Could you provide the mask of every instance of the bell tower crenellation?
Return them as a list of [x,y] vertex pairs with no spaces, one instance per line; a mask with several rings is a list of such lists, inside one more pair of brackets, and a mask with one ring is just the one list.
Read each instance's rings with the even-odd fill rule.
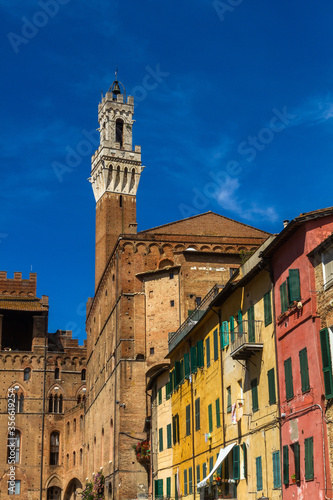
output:
[[120,234],[127,234],[136,233],[137,229],[136,218],[136,196],[141,174],[144,168],[141,163],[141,146],[133,146],[132,132],[133,128],[134,100],[132,96],[127,96],[124,88],[121,83],[115,80],[106,94],[102,96],[102,100],[98,107],[98,115],[100,138],[100,144],[92,159],[91,176],[89,180],[92,186],[96,202],[96,263],[95,282],[97,287],[108,260]]

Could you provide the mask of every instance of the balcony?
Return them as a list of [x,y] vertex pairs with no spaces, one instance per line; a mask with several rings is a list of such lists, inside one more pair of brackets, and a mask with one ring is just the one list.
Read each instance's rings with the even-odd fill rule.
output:
[[233,359],[244,360],[249,359],[254,353],[262,351],[263,347],[263,343],[261,335],[262,321],[243,321],[234,331],[230,333],[230,355]]

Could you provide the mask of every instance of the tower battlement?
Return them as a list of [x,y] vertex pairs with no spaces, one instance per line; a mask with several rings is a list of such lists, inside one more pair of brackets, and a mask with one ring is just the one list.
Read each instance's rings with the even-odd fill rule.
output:
[[7,271],[0,271],[0,294],[7,295],[16,295],[18,296],[23,295],[27,295],[36,297],[37,277],[37,273],[29,273],[29,279],[22,279],[22,272],[14,272],[14,278],[7,278]]

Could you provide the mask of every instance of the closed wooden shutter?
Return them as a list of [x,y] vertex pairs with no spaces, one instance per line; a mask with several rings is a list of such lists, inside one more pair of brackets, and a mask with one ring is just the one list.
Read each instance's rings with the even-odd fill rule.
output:
[[301,300],[300,287],[300,280],[299,269],[290,269],[289,272],[289,276],[287,280],[288,288],[289,304],[291,304],[295,301],[299,301]]
[[200,465],[197,465],[196,468],[196,482],[199,483],[200,481]]
[[187,470],[184,470],[184,495],[186,496],[188,494],[187,483]]
[[312,437],[305,439],[305,478],[306,480],[310,480],[314,479],[314,472],[313,451],[313,437]]
[[199,340],[197,343],[196,348],[197,346],[197,365],[200,369],[201,368],[204,366],[204,355],[203,340]]
[[190,467],[188,473],[189,490],[188,491],[189,494],[192,494],[192,467]]
[[206,363],[207,369],[210,365],[210,340],[209,336],[206,340]]
[[235,327],[234,322],[234,318],[232,315],[229,320],[230,339],[230,342],[234,342],[235,338],[235,334],[234,331]]
[[247,479],[247,449],[246,444],[244,441],[242,446],[243,450],[243,469],[244,479]]
[[273,484],[274,488],[280,488],[281,486],[281,480],[280,461],[280,453],[279,451],[275,451],[272,455],[273,461]]
[[325,393],[326,398],[333,398],[333,389],[332,372],[331,357],[328,328],[323,328],[325,329],[320,330],[320,337],[322,358],[323,372],[324,379]]
[[190,412],[190,405],[187,405],[186,408],[186,436],[190,435],[191,433],[191,429]]
[[265,326],[267,326],[272,323],[272,317],[271,298],[271,290],[264,295],[264,316]]
[[283,446],[283,483],[285,484],[289,484],[289,449],[288,445],[284,445],[286,446]]
[[300,480],[300,444],[297,442],[293,444],[294,457],[295,473],[296,481],[299,482]]
[[257,380],[256,378],[251,381],[252,405],[252,411],[254,412],[258,411],[259,407],[258,400],[258,391]]
[[230,386],[228,387],[227,388],[227,413],[231,413],[232,409],[231,396],[231,386]]
[[172,446],[172,438],[171,434],[172,434],[171,424],[168,424],[167,427],[167,448],[171,448]]
[[197,371],[197,346],[192,346],[190,349],[191,370],[191,373],[196,373]]
[[275,379],[274,368],[273,368],[269,370],[267,374],[268,378],[269,398],[269,404],[271,405],[276,403],[276,396],[275,383]]
[[281,310],[281,314],[287,311],[288,309],[288,294],[287,283],[286,281],[282,283],[280,287],[280,292]]
[[171,497],[171,477],[167,477],[166,480],[166,494],[168,498]]
[[213,422],[212,409],[212,405],[210,405],[212,404],[208,405],[208,413],[209,429],[210,434],[213,430]]
[[256,458],[256,481],[257,491],[261,491],[263,486],[262,485],[262,465],[261,456]]
[[213,337],[214,335],[214,360],[216,361],[218,358],[218,331],[216,328],[214,331]]
[[219,427],[221,426],[220,409],[220,402],[219,398],[215,401],[216,411],[216,426]]
[[197,398],[195,401],[195,429],[196,431],[200,429],[200,398]]
[[303,348],[299,353],[300,370],[301,376],[301,381],[302,391],[303,393],[309,390],[310,389],[309,378],[308,362],[307,353],[307,348]]
[[162,452],[163,450],[163,428],[160,428],[159,431],[159,451]]
[[288,358],[284,363],[285,378],[285,382],[286,398],[288,400],[294,397],[293,389],[293,385],[292,368],[292,362],[291,358]]
[[188,379],[190,374],[190,357],[189,353],[185,353],[184,356],[184,373],[185,379]]
[[162,498],[163,496],[163,479],[157,479],[159,480],[155,480],[155,498]]

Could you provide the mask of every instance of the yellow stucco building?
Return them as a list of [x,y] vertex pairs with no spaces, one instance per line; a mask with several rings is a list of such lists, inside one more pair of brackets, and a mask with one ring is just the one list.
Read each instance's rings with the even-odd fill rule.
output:
[[208,499],[221,498],[255,499],[264,497],[275,500],[281,498],[281,467],[279,417],[278,410],[274,323],[270,276],[259,256],[260,249],[241,266],[240,270],[223,289],[214,288],[197,309],[169,340],[171,406],[173,430],[173,485],[172,496]]

